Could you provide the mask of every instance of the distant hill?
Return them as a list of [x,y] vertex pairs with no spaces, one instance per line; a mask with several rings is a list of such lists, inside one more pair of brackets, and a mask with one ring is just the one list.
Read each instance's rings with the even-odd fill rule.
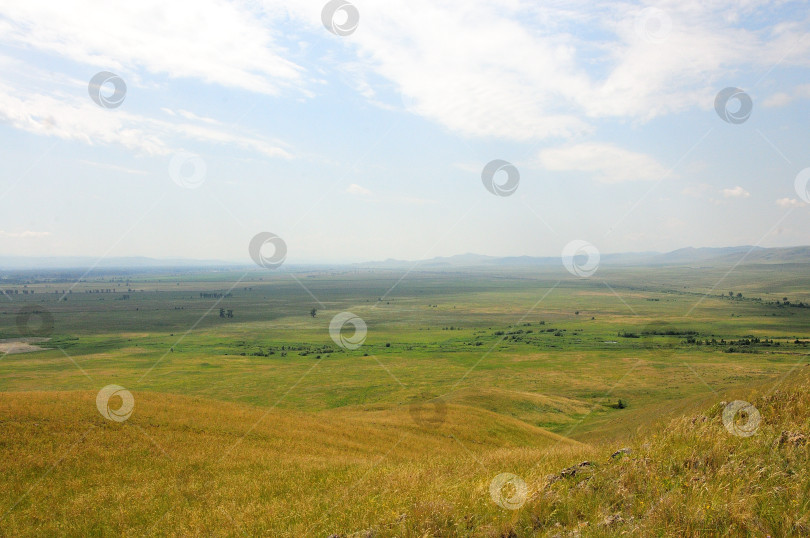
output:
[[[754,248],[745,258],[745,263],[810,263],[810,246],[800,246],[798,247],[774,248]],[[717,262],[730,261],[736,258],[737,254],[727,254],[716,258]]]
[[740,246],[738,247],[706,248],[688,248],[680,249],[664,254],[660,254],[652,258],[648,263],[663,265],[669,265],[692,264],[696,263],[718,265],[732,265],[736,263],[810,263],[810,246],[767,248],[751,246]]
[[[604,265],[628,266],[643,265],[732,265],[736,263],[810,263],[810,246],[770,248],[747,246],[733,247],[704,247],[700,248],[688,247],[665,253],[651,252],[602,254],[600,262]],[[442,268],[518,266],[547,266],[560,264],[560,257],[534,257],[528,256],[506,257],[497,257],[468,253],[449,257],[439,257],[418,261],[390,259],[380,262],[369,262],[354,265],[372,268],[391,268],[410,267],[416,264],[421,268]]]
[[[698,264],[723,266],[739,263],[789,263],[810,264],[810,246],[770,248],[746,246],[729,247],[687,247],[664,253],[652,252],[609,253],[601,255],[601,264],[609,266],[682,265]],[[166,269],[204,269],[254,267],[252,263],[217,260],[201,260],[182,258],[117,257],[99,259],[91,257],[34,257],[0,256],[0,271],[36,269],[48,270],[53,269]],[[421,269],[446,269],[484,267],[560,266],[560,256],[535,257],[529,256],[500,257],[471,253],[420,260],[391,259],[353,264],[289,264],[284,269],[299,270],[325,269],[348,266],[364,268],[397,269],[417,267]]]
[[756,252],[764,250],[782,250],[780,249],[765,249],[760,247],[744,246],[739,246],[735,247],[706,247],[700,248],[688,247],[655,256],[652,263],[667,264],[686,264],[705,261],[722,259],[737,260],[744,256],[748,259]]

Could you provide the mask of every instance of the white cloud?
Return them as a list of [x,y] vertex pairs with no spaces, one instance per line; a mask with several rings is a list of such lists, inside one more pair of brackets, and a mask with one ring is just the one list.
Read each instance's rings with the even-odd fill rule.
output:
[[741,27],[741,19],[762,17],[772,9],[765,1],[656,2],[672,22],[671,32],[661,43],[648,43],[636,31],[636,19],[643,6],[611,2],[596,3],[580,1],[538,5],[517,1],[459,0],[437,3],[426,0],[361,4],[362,23],[350,40],[373,71],[390,82],[414,104],[408,108],[463,135],[519,140],[555,137],[568,138],[593,131],[595,119],[613,117],[645,120],[694,108],[710,110],[722,79],[736,74],[741,66],[806,65],[810,62],[810,41],[801,39],[807,30],[805,21],[775,21],[755,30]]
[[787,198],[782,198],[777,200],[776,203],[778,206],[788,208],[799,207],[803,207],[807,204],[799,200],[792,198],[785,197]]
[[[211,118],[200,116],[189,111],[181,109],[177,110],[177,114],[189,120],[201,122],[206,123],[213,125],[223,125],[217,120]],[[173,111],[171,114],[174,115]]]
[[545,149],[541,151],[538,157],[539,163],[548,170],[559,171],[576,171],[590,173],[598,181],[609,183],[616,183],[641,180],[658,180],[668,175],[668,170],[653,158],[647,155],[630,151],[610,144],[598,143],[584,143],[565,147]]
[[[299,53],[322,54],[312,72],[325,77],[330,67],[368,101],[386,107],[379,90],[392,87],[410,103],[407,108],[462,135],[517,140],[573,137],[593,132],[597,119],[617,117],[640,121],[697,107],[709,111],[721,80],[743,66],[810,65],[810,40],[801,40],[807,31],[807,21],[775,21],[748,30],[740,25],[745,18],[764,18],[773,8],[766,0],[699,2],[660,1],[641,4],[575,1],[538,5],[521,1],[451,0],[440,3],[425,0],[355,1],[362,14],[359,29],[349,37],[334,40],[320,24],[321,2],[284,3],[279,0],[256,2],[211,0],[145,1],[124,4],[89,0],[64,0],[56,10],[51,0],[0,0],[0,43],[46,51],[95,68],[122,70],[137,85],[143,72],[185,78],[272,95],[291,88],[308,96],[325,81],[315,79],[302,64],[291,60],[293,46]],[[650,43],[637,33],[637,18],[647,4],[658,6],[672,23],[671,31],[662,42]],[[764,104],[782,105],[796,96],[776,94]],[[404,108],[398,95],[391,100],[395,108]]]
[[[264,19],[238,5],[209,0],[196,4],[146,2],[133,6],[112,6],[81,0],[66,1],[57,11],[51,3],[36,0],[22,4],[0,0],[0,44],[8,43],[58,54],[65,58],[94,66],[87,71],[88,76],[100,68],[121,70],[129,92],[138,91],[141,105],[147,101],[149,91],[160,88],[151,83],[143,85],[142,70],[152,73],[168,72],[170,76],[194,77],[226,86],[236,86],[256,92],[275,93],[284,85],[303,84],[298,66],[289,71],[278,67],[289,63],[277,54]],[[0,120],[26,132],[94,145],[120,145],[135,152],[150,155],[170,155],[197,142],[230,145],[270,157],[290,158],[291,154],[283,143],[187,110],[155,107],[169,116],[154,117],[146,113],[132,113],[128,102],[114,110],[106,110],[92,103],[87,94],[87,81],[0,54]],[[160,66],[176,61],[186,67],[171,72]],[[230,69],[241,72],[230,79],[224,75]],[[188,12],[173,22],[180,9]],[[217,53],[207,49],[212,46],[220,47]],[[199,34],[211,30],[210,36]]]
[[778,92],[763,100],[763,106],[768,108],[775,107],[780,107],[785,106],[791,103],[795,98],[794,96],[788,93],[782,92]]
[[247,7],[248,3],[211,0],[178,1],[144,0],[136,2],[99,2],[92,0],[63,0],[56,6],[51,0],[0,0],[0,41],[58,54],[76,62],[108,69],[135,73],[140,67],[153,74],[165,74],[172,78],[194,78],[219,85],[275,95],[284,87],[302,84],[302,68],[284,58],[285,50],[274,41],[274,21]]
[[189,123],[173,123],[127,112],[123,107],[112,111],[96,106],[89,98],[80,100],[74,97],[57,95],[53,96],[15,88],[0,83],[0,121],[7,122],[16,128],[37,134],[82,142],[91,145],[119,144],[131,150],[152,155],[167,155],[175,152],[183,146],[183,140],[219,144],[231,144],[272,157],[291,158],[290,153],[281,147],[279,141],[270,141],[259,137],[230,132],[224,129]]
[[397,91],[408,96],[410,109],[455,131],[469,136],[492,136],[508,139],[524,139],[572,136],[590,131],[589,123],[569,112],[568,98],[556,91],[565,85],[570,93],[587,83],[587,77],[570,69],[572,49],[561,42],[556,44],[540,37],[515,17],[515,4],[494,5],[487,2],[451,2],[444,4],[418,0],[412,2],[397,2],[363,5],[362,26],[352,38],[371,70],[393,83]]
[[346,192],[351,194],[363,196],[371,196],[373,192],[357,184],[351,184],[346,190]]
[[781,107],[786,106],[797,100],[810,98],[810,84],[804,84],[802,85],[798,85],[789,92],[778,92],[765,99],[763,102],[763,106],[768,107]]
[[740,186],[736,186],[732,188],[726,188],[721,190],[722,195],[726,198],[746,198],[750,197],[750,193]]

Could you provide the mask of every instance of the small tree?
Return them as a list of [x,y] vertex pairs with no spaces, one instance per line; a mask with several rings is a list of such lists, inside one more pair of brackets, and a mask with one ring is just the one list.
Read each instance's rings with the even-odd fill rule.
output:
[[312,308],[310,312],[310,314],[312,318],[316,317],[317,311],[317,309],[316,308]]

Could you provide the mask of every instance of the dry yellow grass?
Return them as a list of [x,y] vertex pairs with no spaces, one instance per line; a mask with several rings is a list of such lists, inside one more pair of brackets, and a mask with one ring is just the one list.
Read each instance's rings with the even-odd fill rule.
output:
[[[445,423],[437,429],[416,425],[408,410],[310,414],[257,408],[194,398],[146,392],[137,394],[135,411],[128,421],[119,424],[104,419],[95,408],[95,392],[0,393],[2,448],[0,490],[5,501],[0,529],[5,535],[86,534],[230,535],[235,534],[326,535],[410,521],[421,513],[427,526],[445,510],[451,519],[473,517],[473,527],[508,520],[513,514],[493,505],[487,492],[490,479],[502,471],[520,473],[532,468],[540,458],[548,457],[543,447],[556,446],[554,467],[587,448],[540,429],[481,410],[449,405]],[[503,449],[504,444],[522,444],[525,448]]]
[[[407,408],[385,410],[371,407],[316,413],[270,410],[190,397],[145,392],[136,394],[135,413],[123,424],[105,420],[95,408],[95,392],[0,393],[0,496],[4,501],[0,532],[5,536],[32,535],[303,536],[486,536],[741,535],[802,536],[810,532],[810,482],[807,439],[810,435],[810,382],[803,374],[768,396],[762,392],[733,395],[753,402],[763,419],[754,437],[734,437],[723,427],[720,402],[698,415],[680,417],[629,442],[633,452],[612,458],[616,443],[587,446],[488,411],[455,404],[447,405],[445,422],[437,427],[416,425]],[[507,510],[493,503],[489,489],[492,478],[503,472],[518,474],[527,484],[526,501],[518,510]],[[591,463],[561,476],[561,470],[586,460]]]

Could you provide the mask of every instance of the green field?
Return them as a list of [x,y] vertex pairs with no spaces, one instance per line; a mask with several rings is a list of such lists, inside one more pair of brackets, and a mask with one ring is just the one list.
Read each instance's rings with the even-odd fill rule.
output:
[[[662,533],[661,521],[633,530],[646,512],[640,508],[611,527],[595,525],[610,514],[585,505],[544,503],[537,481],[583,460],[609,459],[614,450],[653,439],[682,416],[710,409],[740,393],[750,399],[796,380],[809,359],[810,309],[797,306],[810,302],[810,270],[803,264],[755,264],[736,267],[602,267],[594,277],[578,279],[557,268],[530,268],[411,271],[356,269],[288,272],[222,271],[93,274],[77,282],[74,274],[19,274],[7,276],[0,288],[19,293],[0,296],[0,339],[41,335],[39,351],[5,354],[0,362],[1,535],[352,535],[551,535],[569,532],[598,535]],[[488,487],[498,473],[518,474],[529,486],[529,501],[517,511],[493,503]],[[123,423],[105,419],[95,407],[96,393],[114,383],[132,393],[135,410]],[[349,311],[367,324],[367,338],[357,350],[343,349],[330,338],[330,320]],[[702,531],[718,534],[786,530],[761,514],[733,521],[720,518]],[[52,328],[37,312],[21,332],[19,313],[25,306],[52,319]],[[701,534],[701,529],[672,522],[672,530]]]

